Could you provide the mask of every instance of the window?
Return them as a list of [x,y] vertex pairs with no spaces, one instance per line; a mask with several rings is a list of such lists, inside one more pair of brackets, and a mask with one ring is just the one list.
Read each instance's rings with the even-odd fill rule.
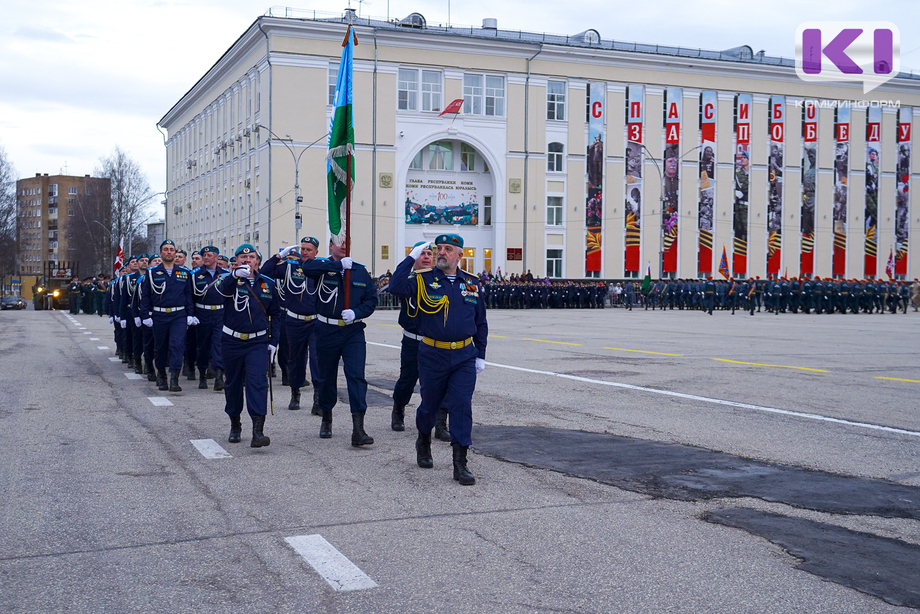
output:
[[[483,201],[483,226],[492,226],[492,219],[491,221],[492,214],[492,196],[484,196]],[[491,251],[487,250],[490,258]]]
[[565,96],[566,86],[565,82],[559,81],[549,81],[547,87],[547,119],[562,121],[565,119]]
[[562,258],[563,250],[559,249],[548,249],[546,252],[546,264],[547,276],[553,278],[562,278]]
[[68,200],[68,204],[71,205],[75,205],[76,201],[76,199],[70,198]]
[[448,141],[442,141],[440,142],[434,142],[429,145],[429,170],[446,170],[453,171],[452,150],[452,143]]
[[475,248],[464,248],[462,257],[459,264],[459,268],[468,272],[473,272],[475,265]]
[[466,74],[464,78],[464,99],[463,112],[467,114],[494,116],[504,116],[504,78],[500,76],[490,75]]
[[56,197],[58,196],[58,184],[51,184],[49,187],[49,196]]
[[442,108],[441,73],[437,71],[422,70],[422,110],[427,111],[440,112]]
[[423,148],[417,152],[410,163],[409,168],[411,169],[420,170],[423,168],[422,161],[422,155],[425,148]]
[[67,214],[68,212],[68,216],[75,216],[75,209],[71,208],[69,208]]
[[474,148],[466,144],[461,144],[461,171],[468,171],[472,172],[475,171],[475,152]]
[[[485,271],[491,274],[492,258],[492,250],[487,248],[484,251],[484,267]],[[489,196],[485,198],[490,198]]]
[[557,142],[549,143],[547,158],[547,172],[563,172],[563,157],[564,147],[562,143]]
[[330,64],[328,75],[328,105],[335,105],[335,94],[339,64],[335,63],[336,64]]
[[551,226],[561,226],[563,223],[562,219],[563,213],[563,197],[557,196],[547,196],[547,208],[546,225]]
[[418,71],[407,69],[399,69],[398,74],[398,110],[418,110]]
[[68,190],[68,194],[72,195],[76,195],[77,193],[77,188],[75,187],[70,187]]

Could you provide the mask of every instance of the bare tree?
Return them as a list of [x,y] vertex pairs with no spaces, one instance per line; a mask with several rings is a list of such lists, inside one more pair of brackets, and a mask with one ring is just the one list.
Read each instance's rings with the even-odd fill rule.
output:
[[75,216],[65,218],[67,226],[61,229],[66,232],[69,244],[79,256],[84,274],[112,273],[111,268],[117,246],[118,236],[113,229],[113,210],[111,198],[111,190],[109,181],[97,181],[87,182],[87,189],[76,198]]
[[[150,186],[146,175],[141,169],[138,163],[129,157],[127,153],[117,147],[110,156],[100,159],[101,166],[95,170],[95,176],[108,178],[111,183],[111,224],[113,243],[117,245],[118,238],[122,236],[129,242],[144,230],[146,223],[154,216],[147,207],[156,195]],[[130,244],[126,242],[125,251],[129,250]]]
[[0,145],[0,278],[15,275],[18,271],[18,236],[16,182],[18,178],[18,174],[8,159],[5,149]]

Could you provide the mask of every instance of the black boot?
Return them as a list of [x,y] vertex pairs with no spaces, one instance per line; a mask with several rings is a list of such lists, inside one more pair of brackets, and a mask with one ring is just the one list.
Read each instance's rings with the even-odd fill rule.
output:
[[467,452],[468,448],[457,443],[453,443],[453,477],[462,485],[475,485],[475,478],[467,468]]
[[252,416],[253,428],[252,434],[251,447],[265,447],[270,445],[270,437],[263,435],[263,430],[266,417],[258,415]]
[[215,373],[214,390],[218,392],[224,390],[224,373],[223,369],[215,369]]
[[196,368],[194,364],[189,364],[188,373],[187,377],[189,381],[194,381],[197,379],[195,374]]
[[156,381],[158,390],[168,390],[169,388],[168,383],[167,385],[166,375],[165,371],[157,370]]
[[199,382],[198,389],[207,389],[208,385],[207,378],[205,370],[199,369],[200,376],[199,377]]
[[365,412],[359,412],[357,413],[352,413],[353,425],[353,431],[351,441],[352,446],[357,447],[366,445],[370,445],[374,443],[374,439],[367,434],[364,429],[364,424]]
[[319,437],[322,438],[332,438],[332,431],[331,427],[332,423],[332,410],[322,410],[321,413],[322,418]]
[[126,354],[126,359],[125,363],[128,369],[134,370],[134,363],[133,354]]
[[300,410],[300,397],[301,397],[299,388],[291,388],[291,399],[288,408],[290,410]]
[[281,382],[282,386],[289,386],[290,384],[289,385],[288,369],[284,367],[281,367],[282,378]]
[[242,427],[241,422],[239,414],[238,416],[231,416],[231,428],[230,433],[228,438],[228,442],[233,443],[241,443],[241,437]]
[[170,377],[168,389],[171,392],[181,392],[182,390],[179,385],[178,380],[180,372],[179,370],[170,370]]
[[322,415],[318,404],[319,392],[318,388],[314,385],[313,400],[313,405],[311,411],[311,415],[318,416]]
[[431,434],[419,432],[416,443],[417,461],[418,466],[422,468],[433,468],[433,460],[431,450]]
[[188,376],[190,370],[188,361],[184,359],[183,361],[183,365],[181,370],[181,374],[185,376]]
[[435,438],[442,441],[449,442],[451,439],[451,435],[448,429],[447,423],[448,411],[443,408],[439,409],[435,427]]
[[148,381],[153,382],[158,382],[158,378],[155,370],[153,366],[149,364],[145,364],[145,368],[147,375]]
[[404,420],[405,406],[394,402],[391,419],[391,427],[393,431],[398,431],[400,432],[405,430]]
[[142,375],[144,374],[143,363],[142,359],[136,359],[135,362],[135,374]]

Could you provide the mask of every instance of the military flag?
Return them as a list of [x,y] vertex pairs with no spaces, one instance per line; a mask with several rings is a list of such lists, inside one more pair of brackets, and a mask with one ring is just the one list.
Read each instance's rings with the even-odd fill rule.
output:
[[114,263],[114,274],[117,274],[119,270],[123,267],[124,263],[124,253],[123,249],[124,241],[123,235],[120,239],[119,246],[116,255]]
[[895,265],[894,254],[893,250],[890,250],[890,255],[886,267],[886,273],[890,278],[894,278],[895,269]]
[[641,290],[643,294],[647,293],[649,289],[651,281],[651,273],[650,264],[649,264],[644,278],[642,283]]
[[355,174],[354,161],[354,135],[352,95],[353,49],[358,40],[350,24],[347,30],[337,77],[334,99],[334,109],[329,134],[327,159],[327,189],[329,226],[334,242],[338,245],[346,244],[349,209]]
[[727,279],[730,277],[730,273],[727,261],[727,256],[726,249],[723,245],[723,252],[718,269],[721,275]]

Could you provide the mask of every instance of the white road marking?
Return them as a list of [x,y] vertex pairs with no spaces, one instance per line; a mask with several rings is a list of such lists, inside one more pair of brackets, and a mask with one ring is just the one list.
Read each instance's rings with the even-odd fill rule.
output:
[[119,362],[121,359],[117,357],[110,357],[109,360],[113,362]]
[[101,339],[99,338],[95,338],[91,337],[91,338],[88,339],[90,340],[97,341]]
[[107,346],[98,346],[96,347],[100,350],[107,350],[110,348]]
[[168,399],[164,397],[148,397],[148,400],[155,406],[159,406],[163,407],[168,406],[173,406],[172,402]]
[[[694,395],[664,390],[653,389],[629,384],[593,379],[561,373],[519,367],[491,362],[485,363],[490,366],[535,374],[562,378],[576,381],[620,388],[704,402],[745,409],[843,425],[916,437],[920,437],[920,432],[873,424],[829,417],[817,414],[787,410]],[[401,349],[400,347],[381,343],[367,342],[368,344],[396,349]]]
[[85,327],[79,327],[78,330],[84,330],[87,328]]
[[207,459],[232,458],[230,454],[212,439],[201,439],[199,440],[190,440],[193,446]]
[[140,374],[128,372],[124,373],[125,377],[130,380],[140,380],[144,378],[144,376]]
[[85,332],[82,334],[87,335],[95,334],[92,332]]
[[346,591],[366,589],[377,587],[376,583],[319,534],[287,537],[285,539],[319,574],[335,591]]

